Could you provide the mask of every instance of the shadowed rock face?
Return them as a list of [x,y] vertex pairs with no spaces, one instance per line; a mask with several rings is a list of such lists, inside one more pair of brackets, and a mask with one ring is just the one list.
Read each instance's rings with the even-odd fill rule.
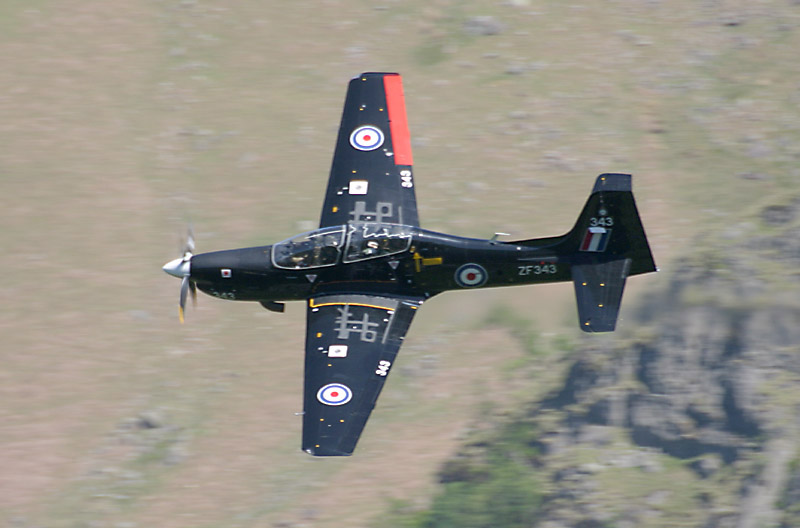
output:
[[[790,526],[800,518],[800,509],[787,506],[797,503],[797,471],[789,466],[799,456],[800,398],[796,395],[800,372],[800,276],[795,271],[800,263],[800,250],[795,219],[800,218],[800,200],[789,206],[767,208],[761,217],[768,233],[706,246],[677,270],[664,293],[649,296],[638,312],[638,322],[628,325],[635,337],[620,336],[599,346],[592,340],[577,355],[561,387],[533,408],[531,416],[554,411],[563,416],[560,427],[540,435],[545,467],[549,458],[589,444],[602,448],[610,442],[598,429],[621,428],[631,443],[649,451],[685,460],[697,479],[711,479],[726,466],[732,468],[725,474],[738,481],[738,513],[716,513],[707,518],[707,526],[758,526],[763,520]],[[550,507],[551,519],[569,519],[567,506]],[[557,490],[564,479],[553,481]],[[591,440],[603,437],[605,443]]]
[[[627,426],[636,444],[662,449],[675,457],[690,458],[708,452],[719,452],[727,462],[736,460],[737,445],[757,439],[774,425],[762,389],[779,371],[800,374],[800,358],[795,349],[800,340],[800,298],[774,296],[775,284],[768,279],[759,278],[758,259],[752,259],[752,252],[737,252],[736,248],[724,248],[724,262],[714,262],[715,270],[696,262],[679,269],[664,296],[655,296],[640,312],[644,315],[636,325],[647,328],[648,337],[634,340],[627,348],[615,343],[606,349],[587,348],[572,366],[562,388],[543,405],[559,408],[583,402],[588,406],[583,417],[591,424]],[[772,249],[785,235],[781,234],[761,242]],[[794,283],[781,288],[800,291],[797,279]],[[638,382],[635,389],[625,380]]]

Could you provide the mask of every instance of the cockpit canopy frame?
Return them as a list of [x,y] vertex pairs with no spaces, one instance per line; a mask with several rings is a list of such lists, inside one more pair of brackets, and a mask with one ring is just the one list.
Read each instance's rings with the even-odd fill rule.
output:
[[414,228],[405,225],[373,222],[355,222],[346,225],[327,227],[295,236],[273,245],[271,254],[272,266],[284,269],[309,269],[333,266],[341,260],[346,264],[401,253],[410,247]]
[[345,226],[332,226],[300,234],[273,245],[271,255],[273,267],[286,269],[307,269],[333,266],[338,262],[344,240]]
[[369,222],[348,223],[348,233],[343,262],[349,263],[397,254],[407,250],[410,246],[412,238],[412,228],[407,225]]

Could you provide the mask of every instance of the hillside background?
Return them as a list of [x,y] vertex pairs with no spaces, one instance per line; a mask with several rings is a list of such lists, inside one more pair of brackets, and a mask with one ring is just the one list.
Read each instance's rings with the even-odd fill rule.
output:
[[[0,267],[0,524],[15,528],[375,526],[716,527],[800,527],[800,453],[797,434],[800,411],[800,60],[800,5],[797,1],[433,1],[5,0],[0,7]],[[446,294],[425,303],[353,458],[316,460],[299,451],[304,327],[303,304],[290,305],[284,315],[202,296],[182,327],[177,321],[178,283],[159,268],[178,255],[187,226],[193,225],[199,251],[272,243],[314,226],[318,220],[347,81],[362,71],[400,71],[404,77],[421,223],[429,229],[482,238],[501,230],[523,238],[561,234],[571,227],[599,172],[632,172],[637,202],[661,273],[630,279],[616,334],[586,337],[578,329],[570,284]]]

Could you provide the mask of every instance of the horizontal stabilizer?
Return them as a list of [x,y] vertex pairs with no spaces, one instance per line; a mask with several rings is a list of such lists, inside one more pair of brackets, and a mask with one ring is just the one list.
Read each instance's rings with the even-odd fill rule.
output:
[[626,279],[630,270],[631,262],[630,258],[599,263],[576,264],[571,267],[572,277],[575,288],[580,326],[584,332],[609,332],[614,330],[616,323]]

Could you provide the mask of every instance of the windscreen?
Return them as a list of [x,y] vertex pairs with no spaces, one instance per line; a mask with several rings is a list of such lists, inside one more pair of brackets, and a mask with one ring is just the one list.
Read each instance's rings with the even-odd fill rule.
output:
[[344,233],[344,226],[336,226],[321,229],[290,238],[274,245],[272,251],[273,265],[280,268],[295,269],[304,269],[334,265],[338,260],[343,243]]

